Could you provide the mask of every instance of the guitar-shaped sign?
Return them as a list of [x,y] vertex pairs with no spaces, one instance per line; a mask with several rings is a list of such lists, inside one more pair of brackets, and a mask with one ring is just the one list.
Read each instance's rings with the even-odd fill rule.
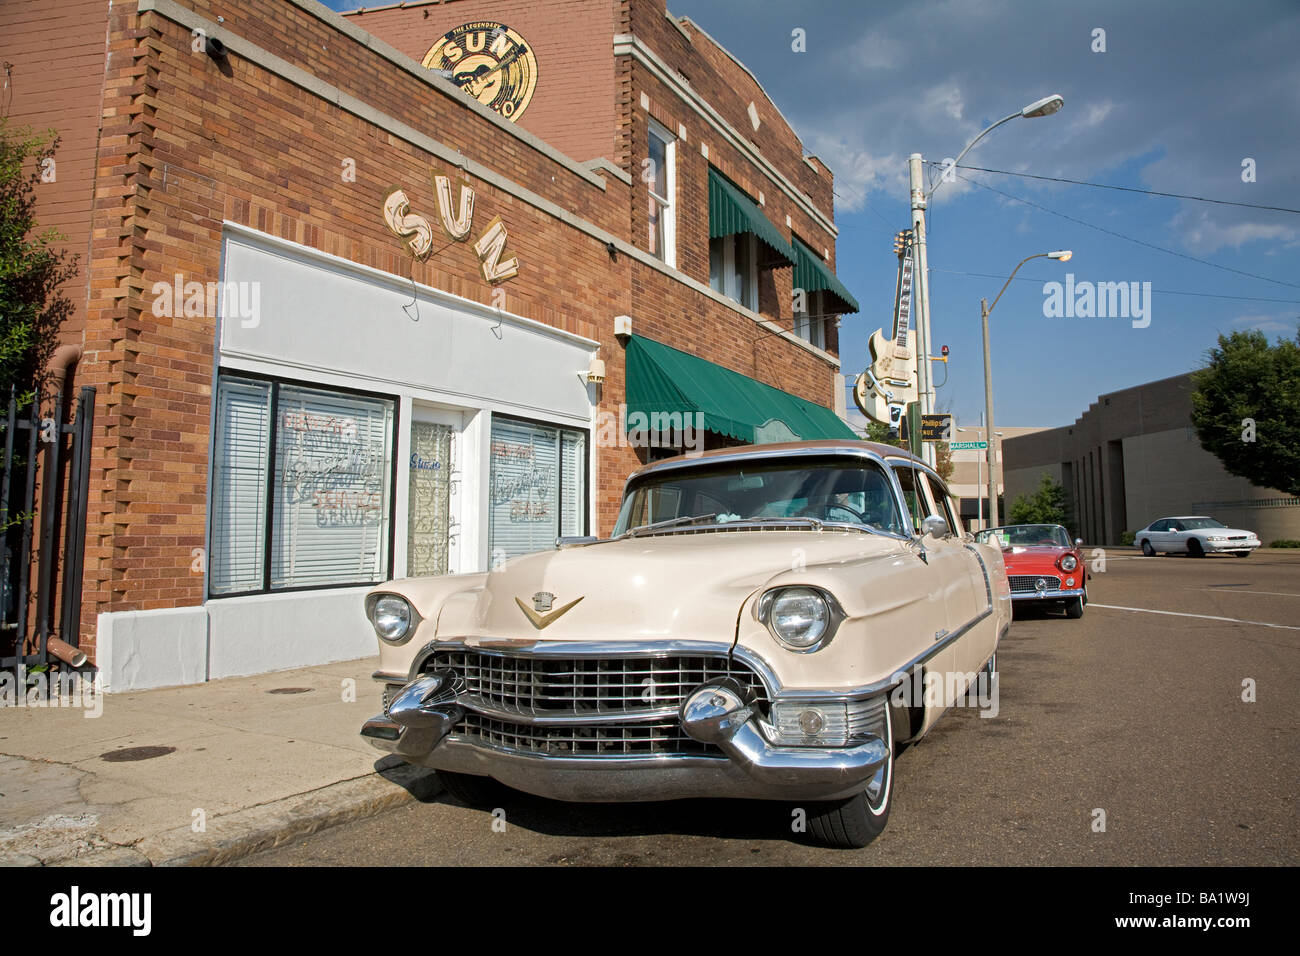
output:
[[854,397],[859,409],[870,419],[897,428],[904,408],[910,403],[918,400],[917,373],[917,358],[910,318],[913,282],[913,258],[911,254],[911,233],[907,232],[896,246],[899,256],[899,270],[896,291],[894,332],[892,338],[886,338],[881,328],[870,335],[868,346],[871,356],[871,365],[855,380]]

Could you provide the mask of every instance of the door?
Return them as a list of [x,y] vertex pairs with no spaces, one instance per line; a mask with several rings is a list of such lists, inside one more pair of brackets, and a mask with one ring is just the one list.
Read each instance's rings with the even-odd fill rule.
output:
[[460,428],[460,415],[414,405],[410,430],[407,482],[408,486],[406,572],[408,576],[439,575],[449,573],[459,569],[458,529],[460,524],[458,474],[456,468]]
[[[924,548],[926,571],[929,577],[929,600],[935,612],[933,619],[937,622],[933,634],[927,633],[927,638],[938,643],[966,624],[977,614],[970,577],[970,556],[959,537],[951,534],[942,538],[924,537],[919,544]],[[924,729],[928,729],[965,689],[965,684],[957,677],[967,669],[959,664],[962,640],[958,639],[939,650],[925,663],[926,713]],[[897,461],[891,463],[903,492],[914,534],[919,536],[921,521],[930,514],[944,515],[942,508],[936,506],[928,487],[928,476],[909,462]]]
[[952,533],[935,542],[935,547],[944,549],[954,554],[953,570],[954,580],[948,583],[947,600],[952,629],[969,628],[957,642],[954,663],[957,673],[966,674],[979,670],[993,651],[995,637],[992,633],[993,623],[991,618],[975,623],[991,606],[991,583],[979,556],[962,536],[959,521],[946,488],[938,478],[928,472],[917,470],[917,480],[928,502],[930,513],[939,515],[949,522]]

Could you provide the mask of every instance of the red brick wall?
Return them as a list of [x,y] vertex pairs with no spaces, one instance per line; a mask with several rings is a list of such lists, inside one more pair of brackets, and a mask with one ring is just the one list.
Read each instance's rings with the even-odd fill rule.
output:
[[[270,72],[240,52],[252,43],[313,74],[618,236],[634,237],[634,191],[612,177],[599,188],[300,8],[284,3],[268,18],[258,0],[189,1],[210,22],[220,12],[235,35],[224,67],[192,49],[190,31],[155,12],[139,16],[133,3],[115,3],[110,19],[88,268],[89,294],[80,382],[99,388],[90,490],[82,646],[91,647],[99,612],[199,605],[203,576],[194,570],[196,550],[204,547],[215,317],[155,316],[152,307],[154,282],[218,279],[224,219],[405,277],[411,262],[382,222],[381,201],[392,184],[403,186],[417,211],[435,209],[429,168],[446,168],[426,152]],[[508,311],[599,340],[608,373],[599,410],[616,415],[626,384],[623,351],[612,334],[614,315],[632,314],[636,331],[815,401],[831,405],[834,369],[821,359],[762,330],[746,317],[623,253],[611,256],[602,242],[470,175],[478,196],[475,216],[500,215],[509,230],[509,253],[520,259],[520,276],[503,285]],[[492,295],[467,244],[452,244],[414,269],[415,280],[485,303]],[[617,141],[627,163],[644,147],[644,113],[636,102],[638,87],[652,88],[623,58],[610,95],[624,119]],[[624,478],[640,461],[634,449],[596,449],[598,533],[611,530]],[[703,183],[702,165],[683,166],[683,180]],[[356,182],[342,180],[342,160],[356,160]],[[673,102],[657,90],[650,96],[674,114]],[[690,250],[693,270],[700,266],[698,236]],[[699,145],[692,132],[683,156]]]
[[450,2],[349,13],[347,19],[419,62],[444,33],[462,24],[475,21],[493,21],[505,24],[529,42],[538,62],[538,81],[532,100],[517,121],[521,127],[537,135],[576,161],[612,157],[615,131],[613,38],[615,0],[457,0]]
[[75,308],[63,330],[64,342],[78,342],[86,312],[90,209],[100,103],[104,77],[108,0],[70,0],[59,4],[7,2],[0,5],[0,61],[11,63],[7,89],[0,93],[0,105],[6,105],[11,127],[27,125],[41,131],[53,127],[62,139],[55,158],[55,181],[37,187],[36,219],[41,232],[52,227],[68,238],[57,245],[80,257],[81,272],[62,287]]

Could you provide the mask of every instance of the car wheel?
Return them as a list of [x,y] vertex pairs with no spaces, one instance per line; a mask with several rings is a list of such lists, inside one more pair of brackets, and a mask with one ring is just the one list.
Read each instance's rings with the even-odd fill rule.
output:
[[1084,604],[1084,598],[1081,596],[1074,598],[1066,603],[1065,609],[1067,618],[1074,619],[1078,619],[1083,616]]
[[1144,539],[1141,543],[1141,549],[1144,556],[1148,557],[1155,556],[1156,552],[1148,540]]
[[1191,558],[1205,558],[1205,552],[1199,540],[1195,538],[1190,538],[1187,544],[1188,553]]
[[1250,556],[1251,551],[1247,550],[1243,550],[1234,552],[1238,558],[1245,558]]
[[472,808],[494,808],[501,805],[502,799],[508,791],[505,787],[493,778],[438,770],[437,775],[442,782],[446,791],[458,801]]
[[887,822],[892,800],[893,776],[895,757],[892,742],[892,719],[886,706],[886,723],[884,739],[889,745],[887,759],[863,791],[847,799],[813,804],[806,807],[810,835],[818,842],[832,848],[853,849],[865,847],[883,832]]

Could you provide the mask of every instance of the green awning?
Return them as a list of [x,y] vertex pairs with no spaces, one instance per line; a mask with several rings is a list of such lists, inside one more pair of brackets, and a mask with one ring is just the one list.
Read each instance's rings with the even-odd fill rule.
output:
[[716,364],[649,339],[633,335],[629,339],[626,350],[626,380],[627,430],[667,431],[673,415],[701,413],[704,428],[752,444],[788,440],[860,437],[830,409],[816,404]]
[[860,311],[858,303],[839,279],[816,253],[795,237],[792,242],[795,255],[795,265],[793,275],[793,288],[801,288],[808,292],[825,290],[832,298],[839,301],[831,310],[840,313],[856,313]]
[[795,254],[790,244],[776,227],[762,212],[757,204],[713,167],[709,167],[708,193],[709,197],[709,235],[711,239],[752,232],[765,247],[763,259],[765,266],[775,262],[782,265],[795,263]]

